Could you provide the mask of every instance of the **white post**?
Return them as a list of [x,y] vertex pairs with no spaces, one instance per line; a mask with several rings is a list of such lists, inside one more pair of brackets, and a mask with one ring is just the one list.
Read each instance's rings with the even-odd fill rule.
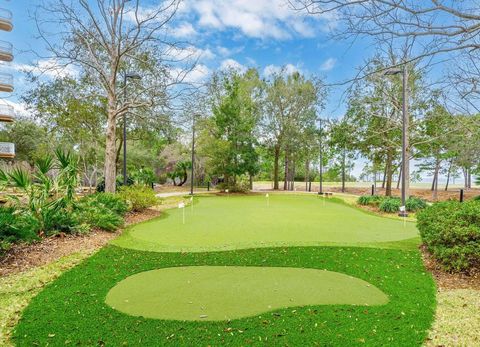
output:
[[183,202],[179,203],[178,207],[181,209],[182,209],[182,221],[184,225],[185,223],[185,204],[186,203]]

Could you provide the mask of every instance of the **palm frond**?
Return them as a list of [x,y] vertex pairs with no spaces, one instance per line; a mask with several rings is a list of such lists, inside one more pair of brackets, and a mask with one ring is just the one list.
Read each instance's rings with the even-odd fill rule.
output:
[[32,182],[30,174],[25,170],[20,168],[14,168],[8,175],[13,182],[14,186],[25,190],[29,188],[31,186]]

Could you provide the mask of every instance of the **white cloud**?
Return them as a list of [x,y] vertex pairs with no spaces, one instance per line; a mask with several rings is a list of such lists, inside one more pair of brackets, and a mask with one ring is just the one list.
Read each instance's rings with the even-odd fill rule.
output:
[[170,48],[170,50],[166,54],[166,58],[177,61],[203,60],[210,60],[215,58],[215,54],[208,48],[205,49],[193,46],[188,46],[182,48],[175,46]]
[[198,16],[198,22],[200,26],[220,30],[236,29],[240,31],[248,37],[261,38],[287,39],[295,36],[306,37],[313,37],[316,31],[323,30],[327,30],[331,23],[335,20],[334,15],[322,16],[309,16],[302,12],[295,11],[290,8],[285,0],[232,0],[228,1],[220,0],[187,0],[183,10],[193,12]]
[[283,66],[271,65],[266,66],[263,71],[264,76],[268,77],[274,74],[277,74],[283,71],[287,74],[289,75],[295,72],[300,72],[300,69],[292,64],[287,64]]
[[170,71],[171,76],[172,80],[176,80],[177,81],[181,80],[183,83],[198,84],[205,82],[210,75],[212,71],[205,65],[201,64],[197,64],[190,70],[186,70],[179,68],[175,68]]
[[77,76],[79,72],[75,66],[62,64],[58,59],[52,58],[40,60],[33,64],[12,63],[4,66],[4,68],[16,71],[17,72],[25,72],[43,76],[50,78],[63,78],[68,76],[73,77]]
[[234,70],[242,73],[246,71],[247,69],[248,68],[237,61],[233,59],[226,59],[222,61],[220,66],[220,70],[226,71],[227,70]]
[[30,117],[31,115],[31,113],[28,109],[27,111],[27,107],[25,103],[21,103],[9,100],[4,100],[4,104],[5,103],[10,106],[12,106],[16,114],[23,117]]
[[181,24],[175,28],[172,29],[172,35],[178,38],[191,38],[197,35],[198,34],[197,32],[191,23],[186,22]]
[[328,71],[332,70],[335,66],[337,61],[335,58],[330,58],[326,60],[320,65],[320,70],[323,71]]

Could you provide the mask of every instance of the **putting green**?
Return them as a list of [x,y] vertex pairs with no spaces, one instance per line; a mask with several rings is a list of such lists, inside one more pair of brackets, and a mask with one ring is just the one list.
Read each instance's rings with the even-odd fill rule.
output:
[[[168,211],[164,217],[137,225],[129,229],[112,243],[122,247],[141,250],[164,252],[194,252],[237,249],[257,247],[286,246],[351,245],[361,245],[410,239],[418,236],[415,224],[376,216],[338,202],[329,201],[317,196],[307,195],[270,194],[268,206],[266,197],[262,195],[218,197],[199,197],[193,207],[188,206],[183,211],[179,208]],[[185,213],[185,225],[182,220],[182,213]]]
[[229,320],[256,315],[281,308],[312,305],[382,305],[388,303],[388,297],[379,289],[360,279],[343,274],[324,270],[278,267],[201,266],[167,268],[144,272],[126,278],[109,291],[106,298],[106,303],[115,309],[130,315],[149,318],[179,320]]

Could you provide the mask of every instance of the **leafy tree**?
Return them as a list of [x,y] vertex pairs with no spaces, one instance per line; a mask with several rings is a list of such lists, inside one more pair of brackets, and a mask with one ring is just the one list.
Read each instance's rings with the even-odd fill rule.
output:
[[199,144],[201,148],[200,152],[209,158],[209,164],[213,175],[223,176],[225,183],[229,186],[236,186],[238,177],[244,175],[254,176],[258,171],[258,155],[256,151],[257,141],[256,131],[260,115],[260,109],[256,95],[260,82],[257,71],[252,69],[241,75],[234,71],[213,78],[211,87],[212,93],[212,116],[203,121]]
[[293,162],[297,144],[303,142],[302,135],[307,133],[306,129],[312,129],[316,120],[316,111],[323,106],[323,98],[325,91],[320,81],[315,79],[309,80],[297,72],[288,75],[284,69],[281,72],[273,74],[265,84],[265,95],[263,105],[263,116],[261,122],[262,137],[266,146],[273,152],[273,167],[274,189],[279,189],[280,162],[280,157],[283,150],[285,157],[285,189],[287,178],[290,177],[288,162]]

